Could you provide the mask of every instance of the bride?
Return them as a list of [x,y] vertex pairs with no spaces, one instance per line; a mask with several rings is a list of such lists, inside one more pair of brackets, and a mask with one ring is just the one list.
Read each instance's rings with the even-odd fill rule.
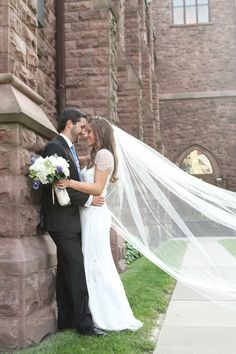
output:
[[[110,247],[111,214],[105,202],[103,206],[99,208],[92,206],[89,208],[81,208],[82,250],[83,250],[86,278],[89,295],[89,307],[92,315],[93,321],[97,327],[107,330],[121,331],[127,329],[134,331],[142,327],[142,323],[134,317],[126,296],[123,286],[113,260]],[[118,167],[114,136],[112,126],[105,118],[99,117],[88,118],[87,131],[88,144],[92,149],[86,166],[82,171],[83,182],[68,180],[61,181],[57,186],[60,188],[71,188],[92,195],[100,195],[106,197],[109,184],[117,182],[117,167]]]

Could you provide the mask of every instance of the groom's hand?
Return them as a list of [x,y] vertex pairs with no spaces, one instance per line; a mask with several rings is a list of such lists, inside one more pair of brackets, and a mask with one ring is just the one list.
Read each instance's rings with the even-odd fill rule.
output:
[[93,196],[92,203],[90,203],[94,206],[98,206],[101,207],[104,203],[104,198],[100,196]]

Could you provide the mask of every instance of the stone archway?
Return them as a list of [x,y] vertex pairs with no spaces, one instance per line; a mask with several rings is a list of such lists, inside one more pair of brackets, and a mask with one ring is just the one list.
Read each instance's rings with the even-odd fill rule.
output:
[[225,188],[225,181],[222,177],[221,169],[217,160],[210,150],[202,146],[197,144],[193,144],[184,150],[178,157],[175,162],[178,166],[194,176],[203,180],[211,184],[219,186]]

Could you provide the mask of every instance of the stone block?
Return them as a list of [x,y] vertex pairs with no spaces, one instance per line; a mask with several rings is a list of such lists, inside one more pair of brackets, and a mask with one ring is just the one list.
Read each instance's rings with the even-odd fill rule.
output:
[[[37,38],[35,33],[31,31],[27,23],[25,24],[24,22],[22,29],[22,36],[25,40],[25,42],[29,48],[34,49],[32,50],[36,51],[37,45]],[[34,30],[35,32],[35,27]]]
[[88,0],[86,1],[84,0],[80,1],[82,0],[78,1],[66,2],[65,5],[66,12],[71,13],[78,13],[80,11],[91,9],[92,9],[93,3],[92,5],[92,1]]
[[96,20],[107,19],[109,14],[109,11],[107,9],[103,10],[99,9],[100,10],[89,10],[81,11],[79,14],[79,21]]
[[7,72],[8,70],[8,59],[9,55],[8,53],[0,52],[0,72]]
[[22,331],[20,329],[22,323],[21,319],[20,319],[16,317],[5,317],[1,316],[0,319],[0,345],[1,351],[3,350],[7,350],[15,348],[19,348],[21,345],[21,335]]
[[0,4],[0,21],[1,27],[5,27],[8,26],[8,22],[9,10],[8,6],[3,6],[5,5]]
[[18,135],[18,125],[13,123],[11,124],[7,124],[1,123],[0,126],[0,138],[1,146],[14,146],[18,145],[18,140],[19,142]]
[[15,58],[21,62],[22,62],[24,66],[26,63],[26,44],[24,40],[17,34],[15,32],[11,32],[11,47],[15,54]]
[[22,237],[27,236],[36,235],[36,226],[38,225],[39,221],[39,206],[33,206],[29,205],[19,204],[17,211],[17,228],[15,233],[18,237]]
[[[25,276],[37,272],[41,269],[45,269],[50,268],[56,266],[57,262],[56,255],[56,247],[48,234],[43,236],[33,237],[27,237],[20,239],[4,237],[0,237],[0,277]],[[51,274],[49,271],[49,275]]]
[[22,295],[22,279],[18,277],[10,277],[0,276],[0,318],[3,316],[17,316],[20,314],[22,305],[21,301]]
[[47,306],[32,313],[27,316],[11,317],[3,316],[5,317],[0,317],[0,336],[1,350],[12,350],[31,345],[38,343],[47,335],[56,331],[56,317],[55,310],[51,306]]
[[25,128],[24,126],[19,126],[19,139],[21,148],[24,148],[30,150],[34,150],[36,145],[37,136],[35,132]]
[[30,48],[27,48],[26,63],[26,64],[29,69],[33,71],[37,69],[39,64],[39,60],[38,56],[36,52]]
[[16,218],[17,212],[17,207],[14,205],[10,205],[8,202],[7,206],[5,203],[0,203],[0,226],[1,224],[0,233],[0,237],[16,237],[17,235],[17,216]]
[[6,27],[0,27],[0,52],[8,52],[9,48],[8,50],[8,28]]

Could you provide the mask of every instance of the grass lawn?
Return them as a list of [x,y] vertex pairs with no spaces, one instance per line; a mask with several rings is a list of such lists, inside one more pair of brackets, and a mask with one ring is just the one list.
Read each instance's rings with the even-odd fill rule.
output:
[[156,255],[164,262],[170,266],[177,268],[175,269],[180,269],[182,264],[183,258],[186,251],[188,245],[188,241],[186,240],[180,240],[177,239],[173,240],[168,240],[162,243],[158,248],[156,252]]
[[222,240],[218,241],[219,243],[225,247],[225,249],[227,249],[235,258],[236,256],[236,240],[234,239],[224,239],[226,240]]
[[152,353],[155,345],[151,338],[152,332],[159,314],[165,312],[168,304],[169,298],[173,290],[175,284],[175,280],[161,270],[143,257],[130,264],[126,272],[121,275],[122,280],[125,287],[128,298],[135,315],[139,319],[144,323],[144,327],[140,330],[136,332],[127,331],[119,332],[109,332],[107,336],[103,338],[88,337],[80,336],[74,331],[67,331],[53,335],[38,345],[30,348],[26,350],[18,351],[17,354],[36,354],[40,353],[53,354],[137,354]]

